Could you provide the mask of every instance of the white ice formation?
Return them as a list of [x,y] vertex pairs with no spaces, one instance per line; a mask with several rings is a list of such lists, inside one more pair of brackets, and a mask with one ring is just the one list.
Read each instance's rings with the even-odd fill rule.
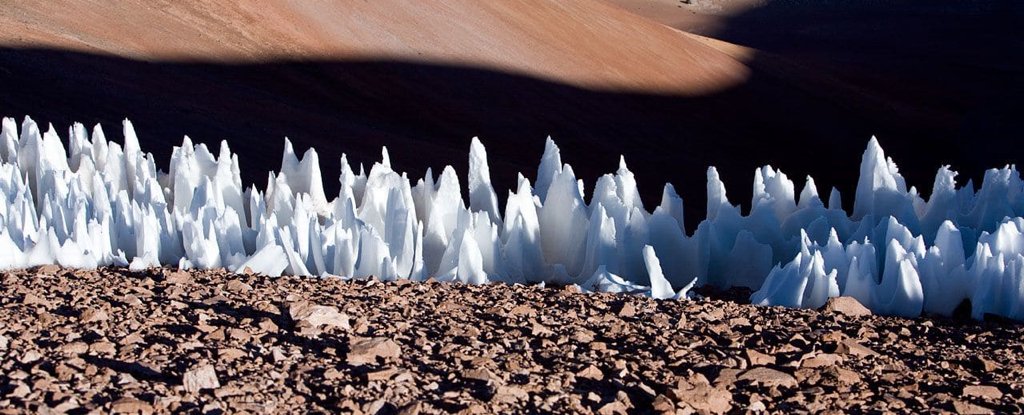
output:
[[126,266],[136,269],[162,265],[251,271],[268,275],[336,275],[340,277],[456,281],[478,284],[493,282],[579,284],[584,290],[643,294],[658,298],[684,298],[694,285],[742,286],[757,290],[750,299],[756,304],[819,308],[830,296],[851,295],[878,313],[913,317],[923,312],[949,315],[967,299],[976,318],[989,314],[1024,320],[1024,183],[1014,166],[989,170],[979,191],[970,182],[957,189],[953,170],[940,167],[929,200],[907,186],[895,165],[873,138],[864,152],[852,216],[842,210],[839,193],[834,188],[824,204],[810,176],[800,192],[784,173],[769,166],[755,170],[752,210],[746,215],[729,201],[716,169],[707,173],[707,218],[689,235],[683,225],[683,200],[666,184],[660,204],[650,213],[639,198],[636,180],[622,159],[616,172],[599,177],[588,200],[571,166],[562,164],[558,147],[548,139],[534,187],[521,175],[502,212],[490,178],[485,147],[475,138],[470,146],[467,206],[455,171],[447,166],[436,179],[430,170],[413,184],[406,174],[393,171],[385,148],[381,162],[357,173],[342,155],[339,194],[327,197],[316,151],[310,149],[299,159],[287,140],[279,174],[270,172],[265,190],[242,187],[238,159],[223,142],[215,156],[204,144],[195,145],[187,138],[173,150],[167,174],[158,170],[152,154],[143,153],[130,121],[124,121],[124,146],[106,140],[99,125],[90,134],[80,123],[69,128],[68,150],[52,126],[43,134],[29,117],[19,129],[14,119],[4,118],[0,140],[0,268],[18,268],[53,263],[69,267]]

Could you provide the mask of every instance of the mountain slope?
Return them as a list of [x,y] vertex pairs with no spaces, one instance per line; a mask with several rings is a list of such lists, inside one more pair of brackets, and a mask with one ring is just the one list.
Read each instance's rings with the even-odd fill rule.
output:
[[464,0],[410,2],[397,0],[308,2],[266,1],[166,1],[130,0],[114,3],[99,1],[30,1],[8,4],[0,13],[0,42],[10,46],[43,46],[155,61],[263,62],[281,60],[336,59],[382,59],[467,65],[529,75],[591,88],[644,90],[666,93],[702,93],[741,81],[746,72],[743,64],[654,23],[600,2],[581,0],[532,0],[515,2]]

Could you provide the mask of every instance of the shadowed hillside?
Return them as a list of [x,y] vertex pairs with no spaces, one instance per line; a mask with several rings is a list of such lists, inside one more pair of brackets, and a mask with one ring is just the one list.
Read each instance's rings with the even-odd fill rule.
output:
[[[69,2],[86,19],[68,20],[65,13],[46,21],[53,5],[27,2],[4,11],[7,47],[0,50],[0,113],[54,123],[63,134],[71,121],[102,122],[115,138],[121,118],[133,119],[145,146],[162,165],[185,133],[197,141],[214,144],[225,138],[239,154],[247,180],[265,185],[265,171],[277,169],[285,135],[301,150],[314,145],[320,153],[329,193],[334,191],[341,153],[363,164],[378,160],[381,145],[388,145],[396,168],[416,175],[451,164],[464,173],[469,139],[478,134],[488,147],[495,184],[501,198],[520,171],[532,178],[547,135],[553,135],[563,150],[563,157],[591,187],[597,175],[615,170],[621,153],[640,179],[642,195],[649,206],[659,200],[662,182],[672,182],[687,202],[687,220],[691,227],[704,211],[705,168],[718,165],[734,203],[749,204],[753,168],[770,162],[798,181],[812,173],[824,195],[833,184],[843,190],[849,206],[860,156],[868,137],[875,133],[910,182],[927,194],[938,165],[948,163],[968,177],[980,178],[983,169],[1022,160],[1019,154],[1004,150],[1015,143],[1021,103],[1014,97],[1022,84],[1013,56],[999,74],[954,88],[928,81],[923,88],[958,105],[939,105],[939,112],[914,100],[901,99],[775,49],[758,50],[686,35],[603,3],[582,1],[553,4],[538,1],[532,11],[508,10],[493,2],[452,3],[449,9],[393,6],[396,17],[372,8],[354,10],[376,19],[361,27],[334,12],[304,13],[323,19],[304,32],[280,34],[282,43],[249,50],[279,34],[245,32],[245,25],[228,25],[218,33],[216,21],[188,26],[198,15],[224,20],[236,13],[244,20],[280,12],[275,9],[208,12],[176,9],[164,14],[144,3],[128,3],[113,15],[93,16],[86,2]],[[756,19],[759,8],[725,20],[721,34],[731,41],[731,25]],[[188,36],[212,36],[216,40],[198,44],[194,58],[181,57]],[[133,13],[148,19],[128,20],[121,33],[103,32],[110,19],[128,19]],[[971,39],[991,14],[982,14],[961,35]],[[419,29],[391,30],[405,20],[421,22]],[[451,17],[474,18],[451,29]],[[557,25],[551,16],[573,16],[567,24]],[[509,28],[527,24],[530,37]],[[544,54],[525,55],[515,51],[545,49]],[[350,31],[348,35],[324,33],[325,28]],[[973,90],[969,97],[948,91]]]

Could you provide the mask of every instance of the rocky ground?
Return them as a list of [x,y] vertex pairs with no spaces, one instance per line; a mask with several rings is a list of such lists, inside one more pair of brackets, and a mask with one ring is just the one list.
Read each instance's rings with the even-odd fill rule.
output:
[[272,278],[216,272],[151,271],[135,273],[120,269],[77,271],[48,267],[0,274],[0,413],[302,412],[425,413],[592,412],[606,414],[629,412],[863,412],[892,411],[1019,412],[1024,409],[1024,329],[1013,323],[853,316],[856,308],[841,304],[824,311],[755,307],[728,300],[660,301],[630,296],[579,293],[572,290],[521,286],[361,281],[288,277]]

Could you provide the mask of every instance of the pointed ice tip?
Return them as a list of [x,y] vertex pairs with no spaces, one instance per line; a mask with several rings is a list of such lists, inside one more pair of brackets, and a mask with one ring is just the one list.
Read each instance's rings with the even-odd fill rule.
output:
[[830,230],[828,242],[830,244],[835,245],[840,243],[839,238],[837,231],[834,227],[830,227]]
[[287,153],[294,153],[294,148],[292,143],[288,137],[284,137],[284,151]]
[[879,152],[882,150],[881,146],[876,136],[872,135],[866,147],[866,150],[869,150]]
[[663,195],[669,195],[675,197],[679,197],[674,187],[671,183],[665,183],[663,190]]
[[624,155],[620,155],[619,166],[619,170],[629,171],[625,160]]
[[709,166],[707,170],[707,177],[709,180],[713,178],[718,181],[719,175],[719,174],[716,167],[714,166]]
[[382,160],[381,164],[386,167],[391,168],[391,162],[390,158],[389,153],[386,146],[382,146],[381,154],[382,158]]

